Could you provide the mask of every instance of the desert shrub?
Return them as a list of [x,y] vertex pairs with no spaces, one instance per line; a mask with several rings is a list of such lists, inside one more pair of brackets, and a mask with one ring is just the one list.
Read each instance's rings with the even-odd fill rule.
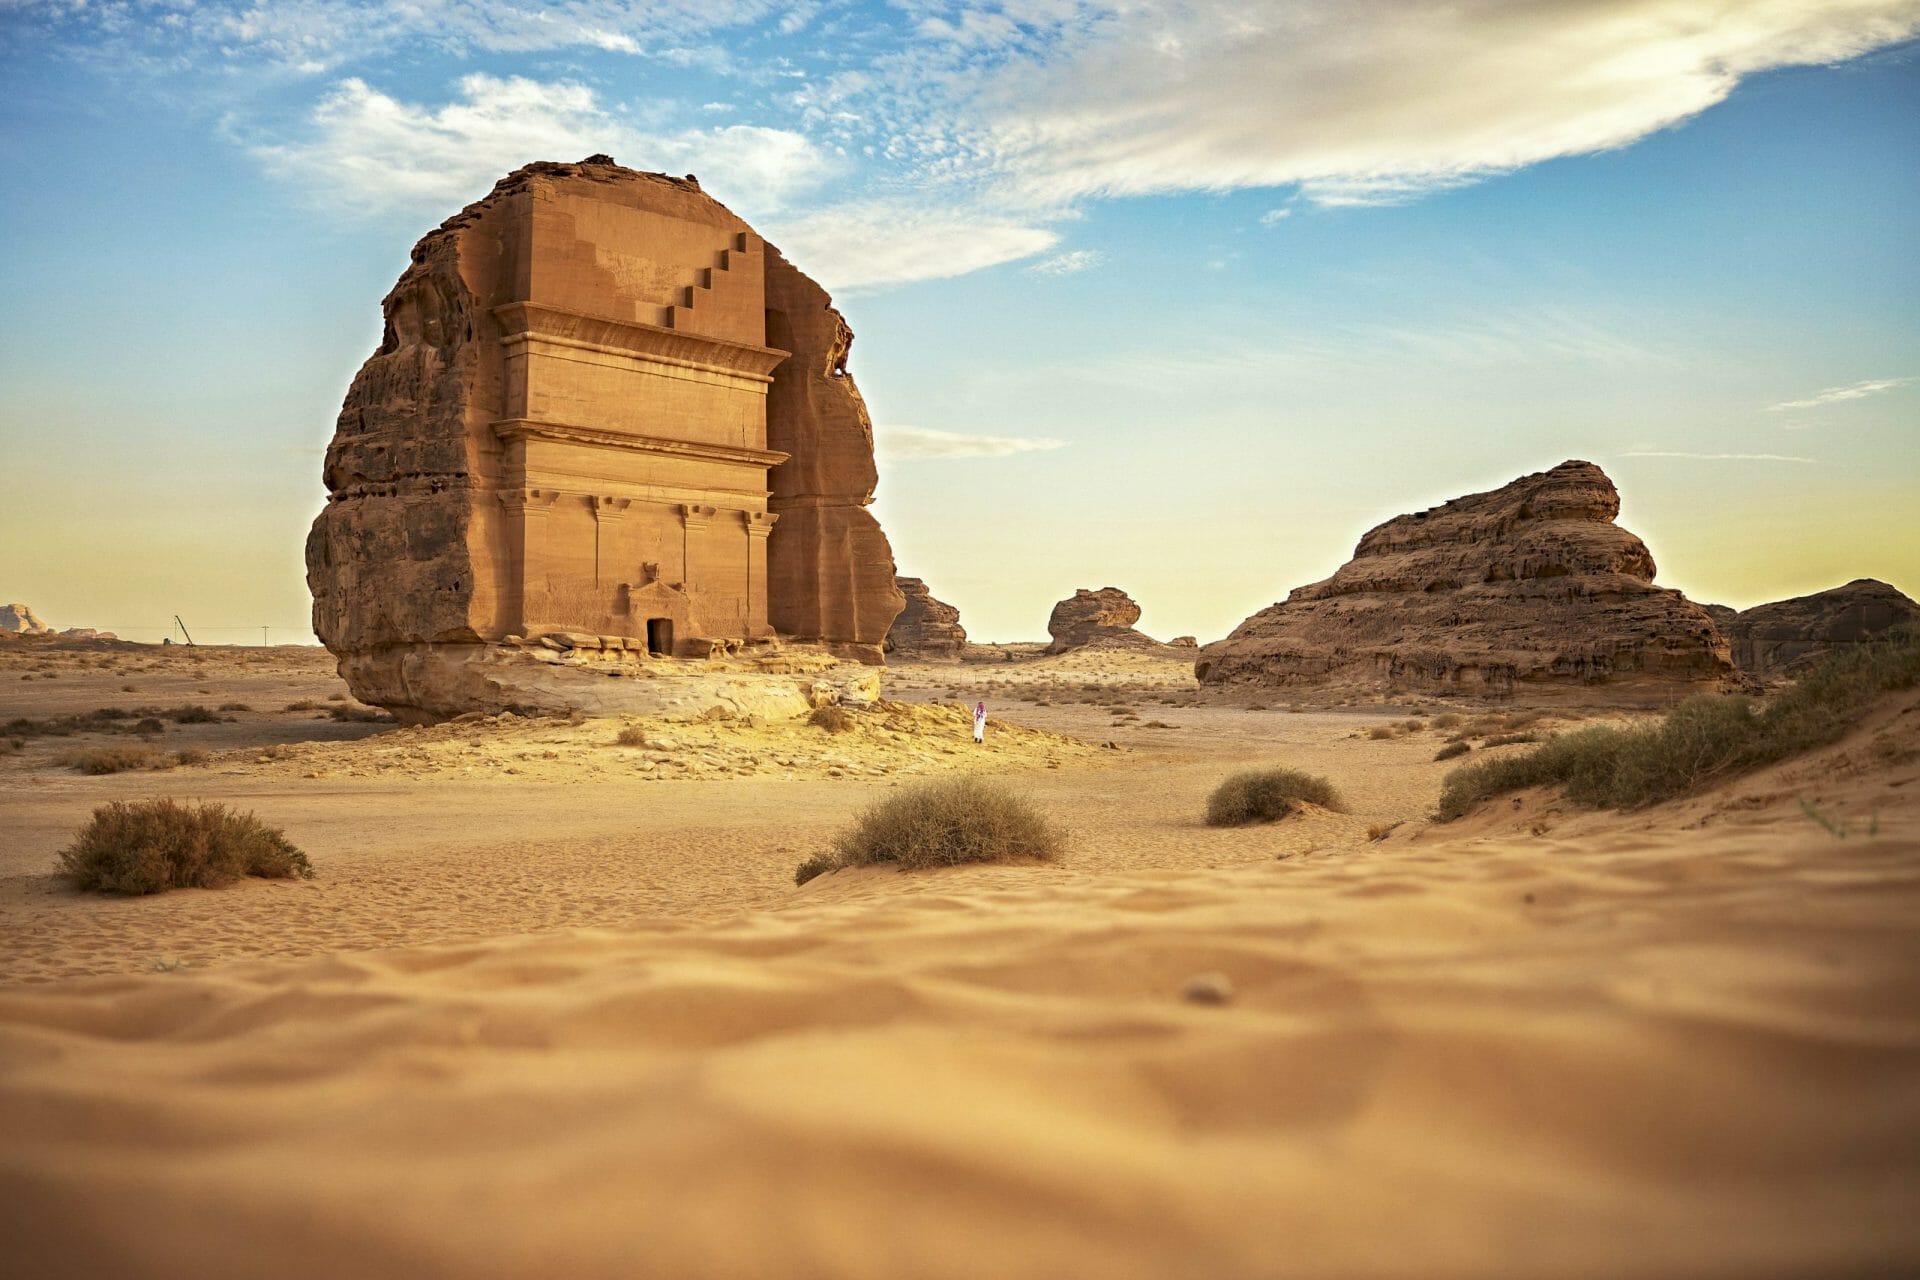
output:
[[1432,723],[1436,728],[1446,730],[1455,728],[1462,723],[1463,717],[1456,713],[1448,712],[1435,717]]
[[124,721],[144,712],[132,712],[116,707],[106,707],[75,715],[53,717],[46,719],[15,718],[7,721],[2,730],[8,735],[16,737],[70,736],[77,733],[125,731]]
[[126,771],[170,767],[173,762],[171,757],[144,747],[124,746],[112,746],[63,752],[54,757],[54,763],[91,775],[103,775]]
[[159,719],[152,717],[140,719],[134,726],[134,732],[145,737],[159,736],[165,732],[165,726]]
[[1455,741],[1443,746],[1436,754],[1434,758],[1437,762],[1456,758],[1469,752],[1471,748],[1469,744],[1463,741]]
[[1562,785],[1571,801],[1591,807],[1636,809],[1685,794],[1720,777],[1787,758],[1834,742],[1852,728],[1884,693],[1920,684],[1920,637],[1905,631],[1883,642],[1858,646],[1836,655],[1756,712],[1750,701],[1742,696],[1700,696],[1685,701],[1656,723],[1625,728],[1595,727],[1557,735],[1527,753],[1467,765],[1447,775],[1440,800],[1440,819],[1451,821],[1487,797],[1535,785]]
[[219,715],[204,705],[192,704],[171,708],[161,714],[179,724],[219,723]]
[[223,712],[249,712],[253,709],[247,704],[238,702],[228,702],[220,705],[219,710]]
[[25,745],[24,739],[15,737],[11,738],[0,739],[0,754],[10,754],[17,753],[23,750]]
[[1023,799],[999,783],[965,775],[922,782],[898,791],[861,813],[853,827],[836,838],[830,855],[815,855],[795,874],[798,884],[826,870],[858,865],[889,864],[906,869],[1027,859],[1054,860],[1064,848],[1064,834]]
[[1395,727],[1388,725],[1377,725],[1370,729],[1367,736],[1372,740],[1383,740],[1390,739],[1396,736]]
[[832,854],[821,853],[813,855],[801,863],[795,873],[795,886],[803,885],[815,877],[838,869],[840,864]]
[[1381,823],[1371,824],[1368,828],[1366,834],[1368,842],[1377,842],[1387,837],[1400,823]]
[[206,764],[212,757],[209,751],[198,748],[184,748],[173,753],[173,763],[182,766],[192,766]]
[[1538,734],[1527,732],[1494,735],[1486,739],[1482,746],[1489,748],[1510,745],[1534,743],[1541,740]]
[[1208,799],[1206,823],[1212,826],[1235,826],[1274,821],[1294,811],[1303,802],[1338,811],[1345,811],[1336,789],[1325,779],[1290,768],[1248,771],[1232,775],[1220,784]]
[[354,705],[339,705],[328,708],[328,713],[335,721],[355,723],[376,723],[389,722],[393,719],[388,713],[376,708]]
[[310,699],[303,699],[286,704],[283,709],[286,712],[304,712],[320,709],[321,704]]
[[643,746],[649,737],[647,730],[642,726],[630,725],[622,728],[617,735],[615,744],[623,746]]
[[1408,719],[1402,723],[1402,727],[1409,733],[1422,731],[1427,728],[1427,724],[1424,720],[1416,719]]
[[833,734],[849,732],[856,728],[855,716],[843,707],[836,705],[828,705],[815,708],[809,717],[809,723]]
[[58,853],[59,868],[79,889],[131,895],[150,894],[177,887],[222,887],[248,874],[268,878],[312,878],[313,872],[308,856],[289,842],[280,830],[267,826],[250,813],[238,814],[217,803],[187,805],[168,799],[113,803],[98,808],[70,845]]

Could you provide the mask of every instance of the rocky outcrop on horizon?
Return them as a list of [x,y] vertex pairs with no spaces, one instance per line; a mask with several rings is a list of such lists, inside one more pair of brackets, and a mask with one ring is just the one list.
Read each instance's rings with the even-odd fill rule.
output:
[[905,600],[905,606],[893,622],[887,634],[885,647],[888,654],[897,654],[903,658],[956,656],[966,648],[967,640],[958,609],[932,596],[924,580],[910,577],[896,577],[895,582]]
[[[876,485],[871,422],[846,364],[853,335],[825,292],[691,178],[641,173],[597,155],[577,164],[528,164],[422,239],[384,304],[385,334],[348,389],[324,467],[329,496],[306,545],[314,627],[356,696],[411,721],[503,708],[534,693],[542,709],[582,704],[554,683],[501,674],[512,653],[596,653],[594,676],[630,674],[659,657],[758,659],[790,639],[875,665],[901,604],[889,542],[868,509]],[[564,657],[558,683],[583,659]]]
[[1133,628],[1142,613],[1140,608],[1121,588],[1107,587],[1097,590],[1077,589],[1074,596],[1058,602],[1051,612],[1048,623],[1051,640],[1046,653],[1057,654],[1094,644],[1158,644]]
[[1727,642],[1705,610],[1674,590],[1654,587],[1655,561],[1642,541],[1616,524],[1620,498],[1610,479],[1592,462],[1570,461],[1495,489],[1384,522],[1362,537],[1351,560],[1327,580],[1295,589],[1287,599],[1249,617],[1229,637],[1200,649],[1195,675],[1207,684],[1318,685],[1334,683],[1505,696],[1522,687],[1550,688],[1606,685],[1610,697],[1647,686],[1710,685],[1736,677]]
[[1773,677],[1795,674],[1840,649],[1871,641],[1894,627],[1920,625],[1920,605],[1891,585],[1874,579],[1858,579],[1825,591],[1756,606],[1719,620],[1720,629],[1728,638],[1734,663],[1751,676]]
[[17,603],[0,605],[0,632],[18,635],[34,635],[49,634],[52,630],[28,605]]

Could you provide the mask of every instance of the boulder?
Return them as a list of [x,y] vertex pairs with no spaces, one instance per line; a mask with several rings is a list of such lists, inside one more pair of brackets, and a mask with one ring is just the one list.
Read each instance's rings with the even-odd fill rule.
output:
[[1168,642],[1169,647],[1186,648],[1198,648],[1197,637],[1191,635],[1175,636]]
[[918,578],[898,577],[894,580],[905,600],[905,607],[894,620],[886,638],[886,652],[904,657],[942,657],[958,655],[967,644],[958,609],[933,597],[925,583]]
[[1619,494],[1605,472],[1590,462],[1570,461],[1503,486],[1384,522],[1361,538],[1352,559],[1327,580],[1295,589],[1286,600],[1254,614],[1225,639],[1199,650],[1195,675],[1208,684],[1314,685],[1333,684],[1506,696],[1523,687],[1545,690],[1606,684],[1609,699],[1642,691],[1664,698],[1678,686],[1708,686],[1737,679],[1726,641],[1704,609],[1673,590],[1654,587],[1655,563],[1642,541],[1617,525]]
[[[349,388],[324,465],[329,498],[307,541],[315,629],[357,698],[413,720],[500,709],[493,648],[558,636],[567,653],[614,652],[633,664],[765,650],[791,638],[864,663],[880,663],[886,630],[902,605],[887,539],[866,508],[875,486],[870,421],[845,365],[852,335],[825,293],[692,179],[631,171],[600,155],[577,164],[528,164],[421,240],[384,306],[384,336]],[[619,697],[609,685],[594,704]]]
[[51,628],[27,605],[15,603],[0,606],[0,632],[21,635],[38,635],[50,633]]
[[1826,591],[1756,606],[1719,622],[1729,641],[1734,662],[1745,672],[1756,677],[1779,677],[1798,673],[1836,651],[1876,639],[1891,628],[1920,625],[1920,604],[1889,584],[1873,579],[1858,579]]
[[1056,654],[1098,643],[1145,644],[1158,643],[1132,628],[1141,615],[1141,608],[1123,591],[1112,586],[1096,590],[1078,589],[1073,597],[1057,602],[1051,613],[1047,626],[1052,639],[1046,653]]

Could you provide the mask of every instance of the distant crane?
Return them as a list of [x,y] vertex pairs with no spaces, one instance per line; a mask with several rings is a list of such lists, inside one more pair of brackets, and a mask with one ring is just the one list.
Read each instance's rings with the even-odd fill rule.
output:
[[195,646],[181,616],[176,614],[175,618],[189,646]]

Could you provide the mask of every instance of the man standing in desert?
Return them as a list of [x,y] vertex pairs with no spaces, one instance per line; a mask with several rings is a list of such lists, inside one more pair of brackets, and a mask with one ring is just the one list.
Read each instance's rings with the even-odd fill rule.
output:
[[987,712],[983,701],[978,701],[974,709],[973,716],[973,741],[977,744],[983,743],[987,716]]

